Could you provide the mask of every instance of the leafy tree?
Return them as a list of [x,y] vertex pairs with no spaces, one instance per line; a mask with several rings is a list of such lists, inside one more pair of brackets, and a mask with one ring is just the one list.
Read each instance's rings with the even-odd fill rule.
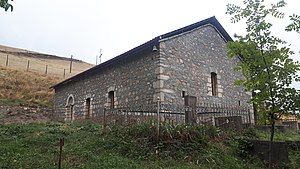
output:
[[[0,0],[0,7],[5,9],[5,11],[8,11],[10,8],[12,12],[13,10],[13,6],[7,1],[9,0]],[[12,1],[14,0],[10,0]]]
[[[236,41],[228,43],[228,56],[232,58],[238,56],[243,60],[236,69],[242,73],[244,77],[243,79],[237,80],[236,84],[243,85],[248,91],[255,92],[252,98],[252,102],[257,106],[257,110],[267,116],[271,126],[269,153],[269,168],[272,168],[272,147],[274,135],[275,121],[279,119],[282,114],[294,112],[299,110],[299,96],[297,96],[297,90],[291,87],[290,84],[294,81],[300,81],[300,79],[297,73],[300,69],[300,63],[292,60],[290,57],[294,52],[290,50],[286,42],[273,35],[270,29],[272,28],[273,24],[268,21],[269,17],[274,17],[282,20],[286,15],[279,10],[288,4],[283,0],[278,1],[276,4],[267,4],[262,0],[243,0],[243,6],[239,6],[234,4],[228,4],[226,14],[231,15],[231,22],[236,23],[245,20],[246,24],[246,32],[245,36],[234,35],[237,39]],[[289,31],[299,31],[299,16],[295,15],[290,16],[292,23],[285,29]]]
[[300,33],[300,16],[295,14],[294,14],[290,16],[289,16],[291,21],[293,22],[291,23],[286,27],[286,31],[295,31],[299,33]]

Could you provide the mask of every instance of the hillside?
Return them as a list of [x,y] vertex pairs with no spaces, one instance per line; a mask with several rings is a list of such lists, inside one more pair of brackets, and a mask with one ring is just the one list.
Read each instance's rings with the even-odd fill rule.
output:
[[94,65],[79,60],[73,59],[72,62],[72,69],[70,74],[70,63],[71,59],[69,58],[39,53],[22,49],[14,48],[0,45],[0,66],[7,67],[11,69],[22,70],[27,70],[38,73],[42,74],[46,74],[52,76],[56,76],[62,78],[67,78],[75,75],[94,66]]
[[238,143],[234,140],[221,133],[217,128],[196,126],[161,126],[161,140],[155,142],[155,126],[150,124],[144,124],[132,126],[109,126],[105,129],[98,123],[82,123],[60,124],[62,123],[18,124],[0,125],[0,151],[3,155],[0,159],[0,168],[35,168],[54,169],[58,168],[59,146],[60,138],[64,138],[64,145],[62,148],[62,155],[61,168],[66,169],[96,168],[103,169],[114,169],[118,168],[123,169],[150,169],[154,168],[173,169],[205,169],[209,168],[214,169],[220,168],[225,169],[256,169],[263,168],[262,162],[258,160],[244,159],[239,157]]
[[41,105],[48,106],[52,105],[53,97],[53,91],[49,87],[59,82],[61,79],[57,77],[53,76],[42,75],[36,72],[24,71],[15,70],[1,66],[0,67],[0,105]]
[[[222,130],[213,126],[185,125],[177,125],[161,124],[160,129],[160,138],[157,139],[156,129],[156,124],[143,123],[129,126],[114,125],[105,127],[100,124],[89,121],[87,122],[61,123],[56,123],[50,122],[46,123],[8,124],[0,125],[0,152],[3,154],[0,157],[0,168],[7,169],[19,168],[48,169],[57,169],[60,151],[60,139],[64,138],[62,149],[61,168],[66,169],[131,169],[243,169],[259,169],[266,168],[264,162],[251,154],[252,145],[249,140],[258,139],[268,139],[269,133],[257,130],[253,128],[246,128],[240,131],[228,130]],[[289,150],[289,162],[278,168],[300,169],[300,158],[299,147],[293,145]],[[299,131],[289,131],[291,132],[279,133],[283,139],[292,138],[299,141]]]
[[79,60],[73,59],[72,64],[72,71],[70,74],[70,59],[56,56],[29,51],[0,45],[0,105],[10,105],[14,106],[23,105],[34,105],[51,106],[53,99],[53,91],[49,88],[53,85],[63,80],[79,73],[92,67],[93,65]]

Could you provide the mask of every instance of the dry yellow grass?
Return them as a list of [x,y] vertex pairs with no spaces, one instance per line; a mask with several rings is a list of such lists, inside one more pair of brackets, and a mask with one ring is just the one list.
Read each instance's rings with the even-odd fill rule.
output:
[[6,102],[13,101],[17,101],[24,104],[33,105],[52,105],[53,97],[53,91],[48,87],[55,84],[60,80],[58,77],[42,75],[36,72],[22,71],[14,70],[6,68],[0,66],[0,101],[4,101]]
[[[0,45],[0,105],[4,103],[5,104],[8,102],[18,102],[30,105],[52,105],[53,97],[53,91],[49,88],[55,84],[63,80],[79,73],[92,67],[93,65],[77,60],[73,60],[72,73],[69,73],[70,63],[70,59],[44,54],[42,54],[25,50],[8,47]],[[29,69],[27,72],[27,66],[29,60]],[[8,65],[6,66],[7,56],[8,58]],[[46,72],[46,64],[47,66],[47,75]],[[64,75],[64,68],[65,70],[65,78]]]
[[[77,74],[94,66],[94,65],[78,60],[73,59],[71,74],[70,71],[70,58],[59,57],[51,55],[43,54],[25,50],[14,48],[4,46],[0,45],[0,65],[6,67],[13,69],[20,70],[27,70],[28,60],[29,62],[29,71],[36,72],[42,74],[46,74],[46,66],[47,68],[47,75],[60,77],[61,78],[68,78]],[[8,59],[8,65],[6,63]],[[65,76],[63,75],[65,71]]]

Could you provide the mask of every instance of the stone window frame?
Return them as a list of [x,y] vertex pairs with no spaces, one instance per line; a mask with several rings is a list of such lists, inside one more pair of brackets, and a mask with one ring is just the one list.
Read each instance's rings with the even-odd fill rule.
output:
[[114,109],[115,107],[115,91],[109,91],[108,94],[108,101],[109,107],[110,109]]
[[218,92],[218,82],[217,75],[218,77],[217,73],[213,72],[211,72],[211,88],[212,96],[217,96]]
[[[208,90],[207,94],[208,96],[217,97],[223,97],[224,92],[223,87],[221,84],[222,84],[222,79],[220,74],[219,74],[217,69],[211,68],[210,67],[209,72],[211,72],[206,74],[207,80],[207,92]],[[212,76],[211,78],[212,73],[215,73],[216,75],[216,82],[217,80],[216,87],[216,92],[215,94],[217,95],[213,95],[212,82]]]
[[[117,97],[116,87],[112,86],[110,87],[109,87],[106,94],[106,98],[107,100],[105,104],[105,107],[111,109],[116,108],[118,104]],[[109,98],[110,96],[109,92],[110,94],[112,91],[114,95],[113,96],[113,107],[111,107],[111,99]]]
[[[91,118],[93,113],[92,112],[92,100],[93,100],[91,96],[87,96],[85,99],[84,106],[84,118]],[[89,106],[87,106],[87,103],[89,99]]]

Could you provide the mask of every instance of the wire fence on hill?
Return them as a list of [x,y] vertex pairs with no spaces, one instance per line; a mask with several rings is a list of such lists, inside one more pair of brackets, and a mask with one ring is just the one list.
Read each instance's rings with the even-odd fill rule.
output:
[[54,76],[62,78],[68,78],[73,76],[79,73],[92,67],[93,65],[82,62],[82,61],[71,58],[63,58],[56,56],[49,55],[30,52],[20,52],[4,51],[0,50],[0,66],[8,68],[28,71],[35,72],[42,74]]

